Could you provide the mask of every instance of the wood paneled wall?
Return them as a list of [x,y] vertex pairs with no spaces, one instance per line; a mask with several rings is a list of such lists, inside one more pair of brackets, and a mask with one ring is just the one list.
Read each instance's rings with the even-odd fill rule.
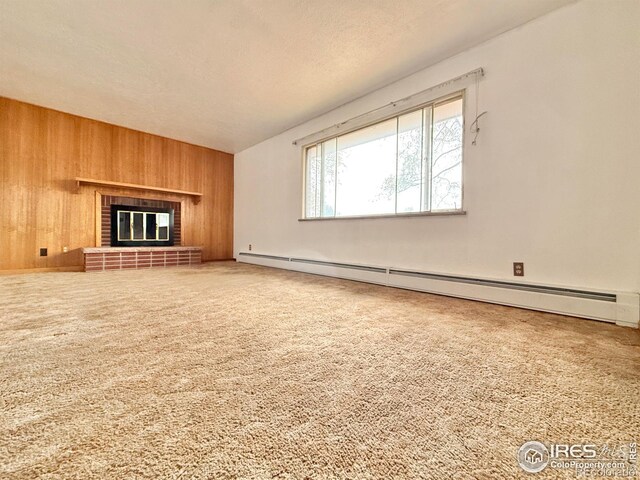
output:
[[[203,260],[230,259],[233,255],[233,155],[16,101],[0,97],[0,270],[47,268],[52,269],[73,269],[82,265],[81,247],[96,245],[96,193],[182,201],[182,245],[203,246]],[[203,193],[202,201],[196,205],[188,196],[87,185],[76,191],[74,177],[130,183]],[[38,250],[43,247],[48,248],[48,256],[40,258]],[[63,253],[65,245],[70,252]]]

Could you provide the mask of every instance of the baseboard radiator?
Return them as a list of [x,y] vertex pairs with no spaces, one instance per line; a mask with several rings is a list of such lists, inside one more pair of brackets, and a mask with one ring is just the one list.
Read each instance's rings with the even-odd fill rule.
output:
[[474,300],[603,321],[629,327],[638,328],[640,317],[640,294],[633,292],[607,292],[477,278],[439,274],[386,267],[351,264],[301,258],[240,252],[236,260],[241,262],[363,282]]

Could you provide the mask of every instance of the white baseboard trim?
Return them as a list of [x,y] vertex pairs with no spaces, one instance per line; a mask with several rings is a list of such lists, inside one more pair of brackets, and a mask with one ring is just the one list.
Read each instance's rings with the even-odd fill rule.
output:
[[633,328],[638,328],[640,321],[640,294],[636,292],[628,292],[594,291],[586,289],[546,285],[536,285],[479,278],[460,277],[422,272],[415,272],[387,267],[339,263],[317,260],[240,252],[236,261],[247,263],[381,285],[516,307],[602,321]]

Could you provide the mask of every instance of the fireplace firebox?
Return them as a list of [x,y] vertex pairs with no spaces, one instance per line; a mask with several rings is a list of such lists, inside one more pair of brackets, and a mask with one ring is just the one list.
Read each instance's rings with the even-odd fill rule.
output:
[[161,246],[174,246],[174,209],[166,208],[112,204],[111,209],[111,247]]

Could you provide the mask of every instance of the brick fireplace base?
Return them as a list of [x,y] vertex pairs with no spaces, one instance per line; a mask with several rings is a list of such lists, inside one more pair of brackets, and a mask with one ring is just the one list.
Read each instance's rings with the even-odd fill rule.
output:
[[173,266],[179,266],[200,265],[202,247],[176,246],[178,247],[91,247],[83,248],[84,258],[84,268],[86,272],[129,269],[163,268]]

